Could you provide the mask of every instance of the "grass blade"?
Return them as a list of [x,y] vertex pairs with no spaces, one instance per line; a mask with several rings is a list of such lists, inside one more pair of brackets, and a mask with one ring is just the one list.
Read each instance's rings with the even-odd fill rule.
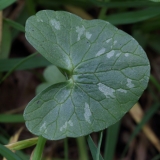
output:
[[38,137],[34,138],[33,138],[20,141],[6,145],[4,146],[12,150],[21,150],[32,146],[36,144],[37,144],[38,138]]
[[155,2],[160,2],[160,0],[149,0]]
[[97,151],[96,156],[96,160],[99,160],[100,153],[100,149],[102,141],[103,135],[103,131],[101,131],[100,134],[100,139],[99,139]]
[[4,20],[7,24],[16,29],[22,32],[25,32],[25,30],[24,26],[16,22],[6,18],[4,18]]
[[[52,64],[43,57],[41,56],[35,56],[37,57],[32,57],[20,65],[16,68],[14,69],[17,70],[26,70],[36,68],[43,67],[45,67]],[[0,58],[0,72],[5,72],[10,70],[16,65],[14,64],[18,64],[20,61],[24,61],[26,59],[24,58],[14,58],[10,59],[5,59],[1,60]]]
[[13,3],[17,1],[15,0],[1,0],[0,3],[0,10],[2,10],[11,5]]
[[101,7],[114,8],[120,8],[125,7],[123,8],[128,7],[140,7],[151,6],[149,7],[153,6],[157,6],[158,5],[153,2],[144,0],[138,1],[122,1],[118,2],[120,1],[115,2],[117,1],[113,2],[101,2],[97,0],[89,0],[91,3],[96,5],[97,6]]
[[8,142],[8,140],[4,135],[0,134],[0,143],[5,144],[9,143]]
[[[87,136],[87,141],[92,155],[93,160],[97,160],[96,159],[97,148],[90,135]],[[99,155],[99,160],[104,160],[102,156],[101,155],[100,153]]]
[[50,0],[44,1],[46,0],[40,0],[38,1],[39,5],[41,5],[47,7],[53,7],[61,5],[69,5],[82,6],[86,6],[86,7],[90,5],[92,4],[88,1],[84,0],[75,0],[77,1],[73,0],[66,0],[68,1],[64,0],[60,0],[56,1]]
[[44,147],[45,143],[46,143],[46,139],[41,136],[38,138],[38,142],[34,151],[33,155],[32,160],[41,160]]
[[24,121],[23,115],[21,114],[16,114],[12,115],[6,114],[0,114],[0,122],[3,123],[23,123]]
[[118,136],[120,125],[121,124],[120,121],[118,122],[107,129],[107,136],[105,145],[104,160],[112,160],[115,158],[113,158],[114,156],[116,145],[118,137]]
[[88,156],[86,143],[84,135],[83,137],[80,137],[76,138],[78,146],[79,158],[79,160],[88,160],[89,159]]
[[0,144],[0,154],[6,158],[8,160],[21,160],[17,155],[4,146]]
[[150,81],[154,84],[156,88],[160,91],[160,84],[159,83],[154,76],[150,75]]
[[8,58],[10,52],[11,44],[12,40],[11,42],[11,33],[9,25],[5,22],[3,21],[2,36],[1,48],[0,53],[0,59],[3,59]]
[[150,108],[145,114],[141,121],[136,127],[130,137],[127,144],[124,149],[121,156],[121,159],[123,159],[126,153],[131,142],[135,137],[141,130],[142,128],[148,121],[157,111],[159,109],[160,105],[159,103],[157,103],[152,106]]
[[16,151],[15,153],[23,160],[29,160],[29,155],[26,154],[21,151]]
[[14,66],[14,67],[10,69],[12,70],[9,70],[5,76],[0,80],[0,85],[13,71],[26,61],[31,58],[38,54],[38,52],[35,53],[30,55],[25,58],[21,61],[15,65]]
[[147,8],[142,10],[142,9],[138,11],[125,12],[121,13],[114,14],[110,15],[109,15],[104,19],[115,25],[125,24],[129,24],[138,22],[146,20],[157,16],[160,15],[160,7],[149,7],[151,8]]
[[[24,26],[26,21],[29,16],[29,14],[25,6],[22,11],[21,9],[21,12],[20,12],[18,17],[16,18],[16,22],[22,25],[23,26]],[[17,29],[13,29],[11,35],[12,33],[12,41],[14,41],[14,39],[18,36],[19,32]]]

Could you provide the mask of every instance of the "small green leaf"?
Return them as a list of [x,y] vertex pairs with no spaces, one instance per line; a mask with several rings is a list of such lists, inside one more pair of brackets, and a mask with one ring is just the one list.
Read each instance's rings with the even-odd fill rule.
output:
[[118,29],[107,22],[102,20],[84,20],[77,16],[67,12],[61,11],[54,12],[56,11],[45,10],[37,13],[36,15],[29,18],[26,23],[26,38],[35,48],[40,53],[48,60],[59,68],[67,75],[68,79],[67,81],[52,85],[39,94],[29,103],[24,112],[24,120],[25,118],[27,128],[33,133],[37,135],[41,135],[46,138],[52,140],[61,139],[67,137],[78,137],[102,130],[119,121],[130,108],[137,102],[147,85],[150,73],[150,67],[148,59],[144,51],[137,42],[136,40],[126,33]]
[[42,83],[39,85],[38,86],[36,89],[36,93],[39,93],[48,87],[52,85],[57,83],[66,81],[66,79],[64,75],[60,72],[56,66],[52,65],[50,66],[48,66],[44,71],[43,75],[46,81],[47,82]]
[[66,79],[64,75],[60,72],[56,66],[52,65],[50,66],[49,66],[45,69],[44,74],[43,74],[46,81],[53,84],[66,81]]
[[41,92],[45,89],[52,85],[52,83],[45,82],[40,84],[36,87],[36,94],[37,94]]

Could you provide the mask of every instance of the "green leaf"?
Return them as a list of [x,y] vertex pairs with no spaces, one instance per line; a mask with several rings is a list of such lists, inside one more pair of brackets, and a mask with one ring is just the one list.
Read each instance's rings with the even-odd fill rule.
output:
[[5,22],[3,22],[3,27],[2,34],[3,32],[2,37],[2,41],[0,51],[0,59],[3,59],[8,58],[10,52],[12,40],[11,39],[11,31],[9,25]]
[[66,81],[66,79],[64,75],[60,72],[56,66],[52,65],[50,66],[49,66],[45,69],[44,74],[43,74],[46,81],[53,84]]
[[160,2],[160,0],[149,0],[155,2]]
[[16,22],[6,18],[4,20],[7,24],[20,31],[24,32],[25,30],[24,26]]
[[25,59],[26,59],[26,57],[24,58],[16,58],[4,59],[0,59],[0,72],[8,71],[15,67],[15,64],[17,64],[22,61],[23,61],[23,63],[16,68],[15,70],[26,70],[36,68],[43,67],[47,67],[45,66],[51,65],[50,62],[47,61],[44,57],[40,56],[35,56],[37,57],[33,57],[24,62]]
[[39,84],[36,88],[36,94],[40,93],[41,92],[45,89],[54,84],[51,83],[46,82]]
[[26,23],[26,38],[35,48],[40,53],[48,60],[62,70],[67,76],[69,80],[51,86],[40,93],[28,104],[24,112],[24,117],[27,127],[33,134],[40,135],[48,139],[53,140],[61,139],[67,137],[78,137],[102,130],[119,121],[130,108],[137,102],[147,85],[150,73],[150,64],[144,51],[135,40],[129,35],[113,26],[108,22],[101,20],[84,20],[77,16],[67,12],[59,11],[56,12],[48,10],[49,11],[39,11],[36,15],[29,18]]
[[38,138],[39,137],[35,137],[35,138],[28,139],[20,141],[6,145],[6,147],[12,150],[21,150],[32,146],[36,144],[37,144]]
[[100,149],[102,141],[103,135],[103,131],[101,131],[100,134],[100,138],[98,144],[97,150],[96,153],[97,151],[96,156],[96,160],[100,160],[102,158],[98,158],[100,157]]
[[40,5],[44,7],[45,5],[45,8],[53,8],[58,7],[62,5],[70,5],[77,6],[86,7],[84,6],[88,7],[88,6],[92,4],[88,1],[84,0],[75,0],[77,1],[73,0],[66,0],[68,1],[64,0],[59,0],[55,1],[51,0],[44,1],[46,0],[39,0],[38,3]]
[[[90,135],[87,137],[87,141],[92,155],[93,160],[96,160],[97,148]],[[100,153],[99,158],[99,160],[103,160],[103,158]]]
[[107,129],[107,133],[105,146],[104,159],[107,160],[113,160],[114,158],[116,146],[118,138],[119,131],[120,127],[120,123],[121,125],[120,121],[118,122]]
[[2,134],[0,134],[0,143],[4,144],[8,143],[8,139]]
[[160,84],[156,78],[152,75],[150,75],[150,80],[159,91],[160,91]]
[[135,1],[131,0],[133,1],[118,1],[118,0],[113,2],[111,1],[112,2],[107,2],[96,0],[89,0],[89,1],[97,6],[105,7],[110,8],[116,8],[131,7],[141,7],[150,6],[154,6],[158,5],[153,2],[145,0],[137,1],[133,0]]
[[38,141],[33,154],[32,160],[41,160],[44,148],[46,141],[46,139],[41,136],[39,138],[38,136]]
[[24,119],[22,114],[13,114],[15,115],[11,114],[13,115],[7,114],[0,114],[0,122],[3,123],[1,122],[6,123],[20,123],[24,122]]
[[57,67],[53,65],[51,65],[47,67],[44,71],[43,75],[46,81],[47,82],[42,83],[39,85],[38,86],[36,89],[36,93],[39,93],[48,87],[52,85],[57,83],[66,81],[66,80],[65,76],[61,73]]
[[146,20],[157,16],[160,15],[160,6],[158,7],[152,7],[137,11],[133,11],[121,13],[113,14],[106,17],[106,20],[115,25],[124,24],[129,24],[138,22]]
[[132,133],[128,140],[128,142],[123,151],[121,157],[121,159],[123,159],[126,153],[131,142],[141,130],[144,125],[149,121],[149,118],[150,120],[152,116],[156,113],[159,108],[160,104],[159,103],[155,103],[155,104],[150,107],[152,108],[149,108],[147,112],[146,112],[144,116],[140,122],[136,127]]
[[89,160],[88,150],[85,138],[83,135],[82,137],[80,137],[76,138],[77,143],[78,147],[79,159],[82,160]]
[[0,144],[0,154],[6,158],[8,160],[21,160],[18,156],[7,148]]
[[29,158],[30,156],[26,154],[21,151],[16,151],[15,153],[23,160],[29,160]]
[[21,61],[15,65],[14,66],[14,67],[10,69],[12,70],[10,70],[6,73],[2,79],[0,79],[0,83],[2,83],[12,72],[20,66],[22,65],[20,64],[22,64],[28,60],[29,59],[33,57],[38,54],[37,52],[35,53],[30,55],[25,58]]
[[17,1],[15,0],[1,0],[0,3],[0,10],[3,10],[4,9],[13,3]]

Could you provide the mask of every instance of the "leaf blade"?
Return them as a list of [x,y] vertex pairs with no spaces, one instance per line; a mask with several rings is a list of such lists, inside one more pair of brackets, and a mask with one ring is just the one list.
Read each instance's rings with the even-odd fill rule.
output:
[[[26,70],[36,68],[49,66],[50,64],[50,62],[49,62],[44,58],[41,56],[36,56],[38,57],[33,57],[29,59],[25,62],[23,63],[14,70]],[[18,64],[20,61],[24,61],[25,58],[10,58],[8,59],[0,59],[0,72],[5,72],[10,70],[16,65],[14,64]]]
[[3,123],[1,122],[6,123],[23,123],[24,121],[24,119],[22,114],[16,114],[12,115],[6,114],[0,114],[0,122]]
[[147,86],[150,72],[150,64],[144,51],[132,37],[103,20],[92,20],[90,21],[84,20],[79,17],[66,12],[56,11],[46,11],[41,11],[27,20],[26,27],[26,36],[29,42],[45,57],[52,63],[62,69],[70,79],[65,82],[55,84],[49,87],[36,96],[28,105],[24,112],[24,116],[27,128],[33,133],[37,135],[41,135],[48,139],[55,140],[67,137],[76,137],[86,135],[92,132],[96,132],[102,130],[119,121],[124,114],[135,104]]
[[17,1],[15,0],[1,0],[0,3],[0,10],[3,10],[4,9],[13,3]]
[[9,23],[7,24],[18,30],[24,32],[25,30],[24,26],[16,22],[6,18],[3,20],[7,23]]
[[0,144],[0,154],[9,160],[21,160],[16,154],[12,152],[7,148]]
[[[88,136],[87,137],[87,141],[92,155],[93,160],[96,160],[96,156],[97,148],[90,135]],[[103,160],[103,158],[100,153],[99,158],[99,160]]]
[[142,10],[129,12],[119,13],[107,16],[106,19],[106,20],[115,25],[126,24],[136,23],[142,21],[155,17],[159,15],[160,15],[160,7],[149,7],[151,8],[147,8]]

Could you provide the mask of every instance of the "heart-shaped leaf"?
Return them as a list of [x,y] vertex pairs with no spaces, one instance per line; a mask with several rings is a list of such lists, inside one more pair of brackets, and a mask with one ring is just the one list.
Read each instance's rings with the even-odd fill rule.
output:
[[63,11],[52,11],[48,10],[38,12],[36,15],[29,18],[26,23],[26,38],[42,55],[52,63],[64,71],[68,78],[66,82],[55,84],[46,89],[39,94],[30,102],[25,110],[24,115],[27,128],[33,133],[37,135],[41,135],[46,138],[52,140],[61,139],[67,137],[77,137],[101,130],[102,130],[115,123],[136,103],[147,85],[150,72],[150,64],[144,51],[132,37],[103,20],[84,20],[77,16]]

